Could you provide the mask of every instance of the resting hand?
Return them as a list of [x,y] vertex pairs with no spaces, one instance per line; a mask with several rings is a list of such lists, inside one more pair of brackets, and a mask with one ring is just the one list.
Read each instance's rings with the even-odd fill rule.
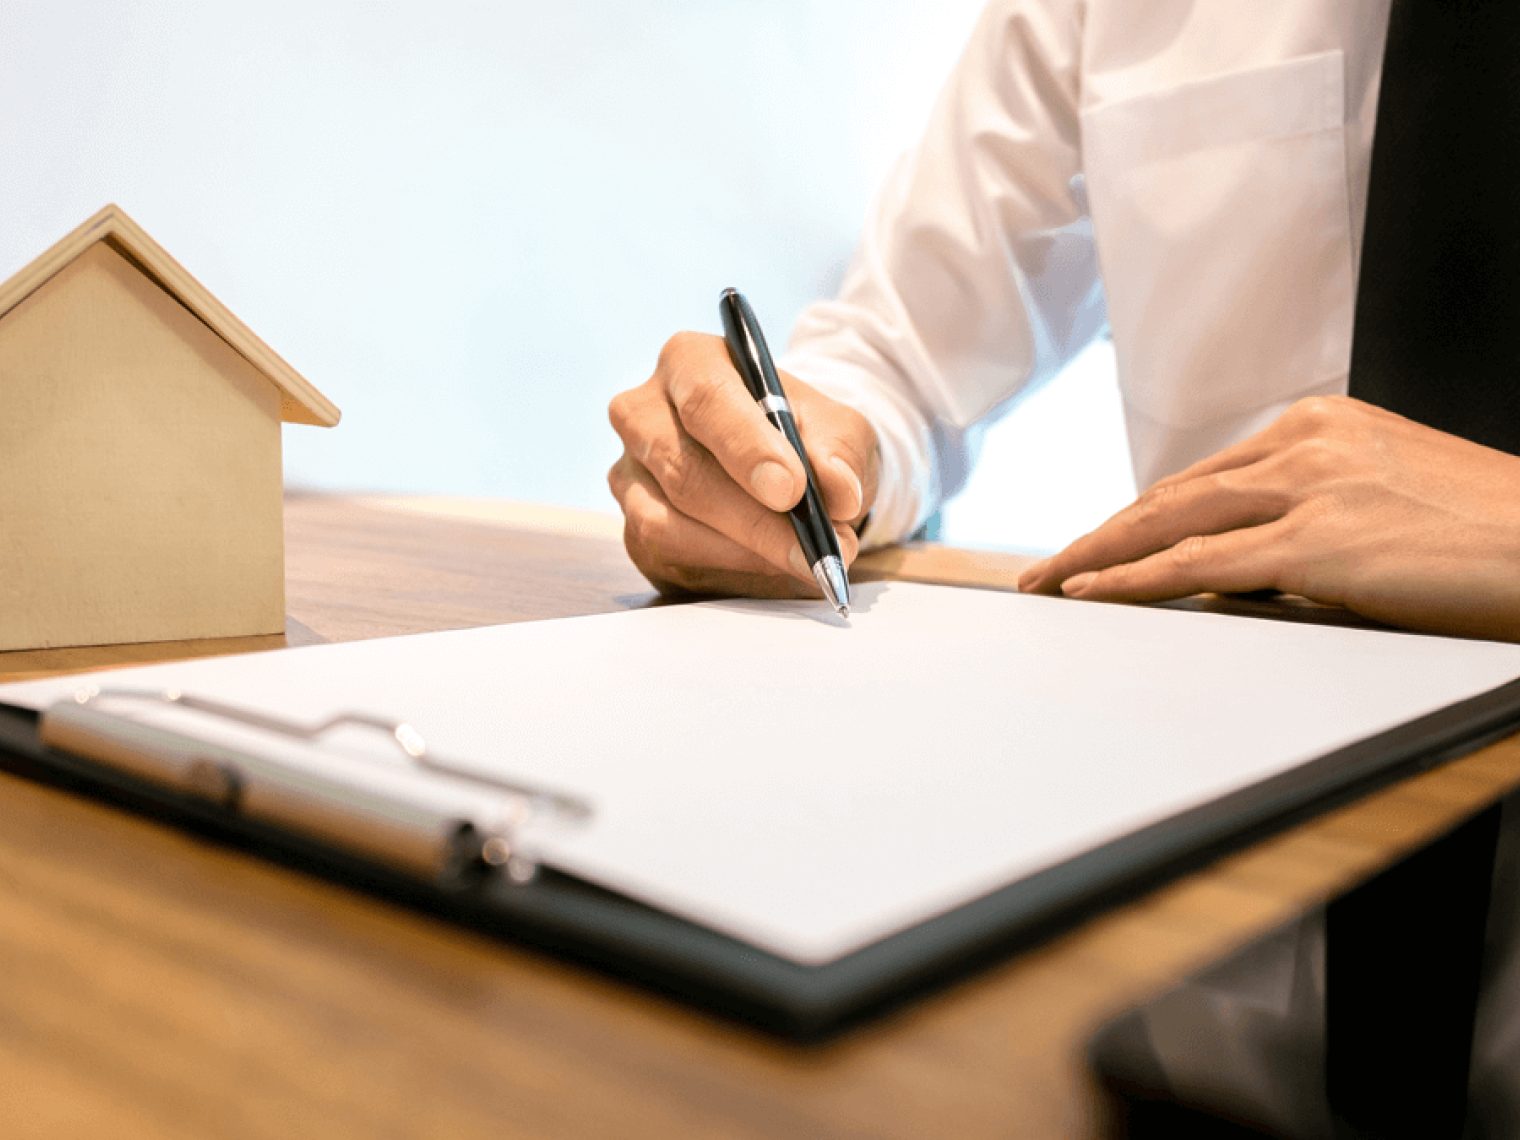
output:
[[1207,592],[1243,592],[1273,589],[1336,604],[1382,622],[1440,632],[1520,640],[1520,458],[1467,442],[1348,397],[1313,397],[1295,403],[1268,429],[1157,484],[1097,529],[1023,575],[1020,589],[1099,600],[1154,601]]
[[[635,564],[658,590],[774,596],[816,596],[817,587],[785,512],[800,500],[806,487],[802,464],[779,431],[765,418],[732,365],[722,338],[683,332],[666,343],[652,378],[613,399],[608,413],[625,449],[609,473],[609,485],[625,516],[625,545]],[[863,519],[875,496],[879,462],[876,433],[860,414],[783,373],[782,380],[848,566],[858,553],[858,538],[849,524]]]

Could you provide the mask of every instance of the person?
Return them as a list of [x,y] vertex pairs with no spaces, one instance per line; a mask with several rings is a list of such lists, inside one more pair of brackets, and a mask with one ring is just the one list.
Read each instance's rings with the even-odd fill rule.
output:
[[[1199,4],[1193,0],[992,0],[934,109],[923,137],[881,190],[838,296],[805,311],[780,366],[845,556],[908,537],[966,478],[985,426],[1104,331],[1111,330],[1139,499],[1091,533],[1024,573],[1020,588],[1087,599],[1149,601],[1197,593],[1277,590],[1347,607],[1373,619],[1422,630],[1520,641],[1520,422],[1513,395],[1520,343],[1520,5],[1371,0]],[[615,397],[608,411],[625,450],[609,472],[632,560],[660,590],[782,595],[814,592],[783,511],[802,495],[801,466],[745,394],[719,338],[684,332],[668,340],[648,381]],[[1214,1060],[1199,1053],[1276,1010],[1287,1027],[1258,1048],[1241,1087],[1292,1133],[1319,1134],[1327,1125],[1302,1043],[1323,1021],[1323,920],[1314,916],[1263,946],[1256,982],[1243,987],[1208,976],[1175,999],[1190,1016],[1149,1030],[1163,1070],[1185,1074]],[[1513,1014],[1520,989],[1520,819],[1507,803],[1495,867],[1470,1087],[1469,1125],[1485,1136],[1520,1134],[1520,1019]]]
[[[1371,290],[1359,289],[1390,0],[1204,6],[1182,0],[996,0],[984,11],[918,145],[880,193],[838,297],[805,311],[780,366],[846,555],[907,536],[964,482],[986,423],[1110,327],[1140,498],[1132,506],[1023,576],[1021,588],[1094,599],[1148,601],[1201,592],[1274,589],[1337,604],[1392,625],[1520,640],[1520,459],[1430,422],[1471,404],[1463,376],[1494,361],[1520,368],[1508,344],[1482,352],[1481,304],[1427,306],[1450,329],[1423,423],[1354,397],[1353,344],[1375,346],[1368,295],[1390,294],[1400,255],[1381,255]],[[801,466],[745,394],[717,337],[682,332],[666,343],[652,377],[614,399],[609,414],[625,448],[608,477],[626,519],[626,546],[635,564],[661,590],[778,595],[814,589],[782,511],[802,494]],[[1467,229],[1491,171],[1463,176],[1435,161],[1418,205],[1426,218],[1452,212]],[[1482,231],[1473,239],[1514,270],[1520,246]],[[1489,324],[1515,323],[1512,292],[1489,305]],[[1400,92],[1436,71],[1417,62],[1401,71]],[[1520,87],[1513,63],[1484,90]],[[1404,192],[1381,197],[1396,230]],[[1383,361],[1416,358],[1388,337]],[[1424,209],[1444,186],[1456,210]],[[1478,138],[1503,168],[1503,147]],[[1408,310],[1384,326],[1410,326]]]

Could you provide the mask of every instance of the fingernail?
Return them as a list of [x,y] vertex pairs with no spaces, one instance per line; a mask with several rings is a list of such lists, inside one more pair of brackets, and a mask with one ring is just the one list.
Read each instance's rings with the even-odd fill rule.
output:
[[1066,580],[1061,587],[1062,593],[1069,597],[1080,596],[1091,584],[1097,576],[1096,572],[1089,571],[1074,576]]
[[785,510],[793,504],[793,481],[790,473],[785,466],[775,460],[766,460],[757,465],[751,474],[751,486],[757,497],[772,510]]
[[860,513],[864,506],[863,495],[863,487],[859,477],[846,461],[837,455],[830,459],[831,464],[845,479],[853,497],[846,509],[846,518],[853,518]]
[[1017,581],[1018,586],[1021,591],[1026,589],[1044,576],[1050,565],[1052,559],[1046,558],[1028,567],[1020,576]]
[[794,546],[791,550],[788,561],[792,571],[797,577],[809,581],[813,580],[812,573],[799,546]]

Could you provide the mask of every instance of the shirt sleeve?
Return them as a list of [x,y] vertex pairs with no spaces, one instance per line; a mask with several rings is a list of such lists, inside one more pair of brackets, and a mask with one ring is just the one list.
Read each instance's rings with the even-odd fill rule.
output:
[[812,305],[801,315],[781,366],[834,398],[856,407],[878,430],[882,462],[881,486],[862,542],[875,546],[905,538],[964,483],[985,426],[1029,386],[1051,375],[1100,331],[1105,321],[1096,260],[1080,179],[1079,98],[1082,0],[995,0],[983,11],[963,56],[932,111],[924,138],[897,166],[874,203],[837,299]]

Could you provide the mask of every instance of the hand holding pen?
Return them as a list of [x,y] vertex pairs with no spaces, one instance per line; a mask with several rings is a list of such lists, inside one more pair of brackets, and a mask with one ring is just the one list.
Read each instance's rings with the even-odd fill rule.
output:
[[[666,343],[653,375],[645,383],[616,397],[608,411],[625,449],[609,473],[609,484],[625,514],[625,542],[635,564],[660,591],[817,598],[820,589],[786,512],[803,500],[806,479],[800,458],[748,392],[721,337],[683,332]],[[861,415],[792,376],[780,374],[846,569],[853,562],[859,544],[851,524],[862,520],[875,498],[879,464],[875,432]]]
[[728,353],[746,388],[773,427],[779,431],[800,460],[804,475],[804,491],[798,502],[787,511],[804,558],[826,600],[838,614],[848,617],[849,610],[848,578],[836,533],[825,509],[817,478],[798,430],[795,415],[775,369],[761,327],[746,299],[731,287],[720,297],[720,313]]

